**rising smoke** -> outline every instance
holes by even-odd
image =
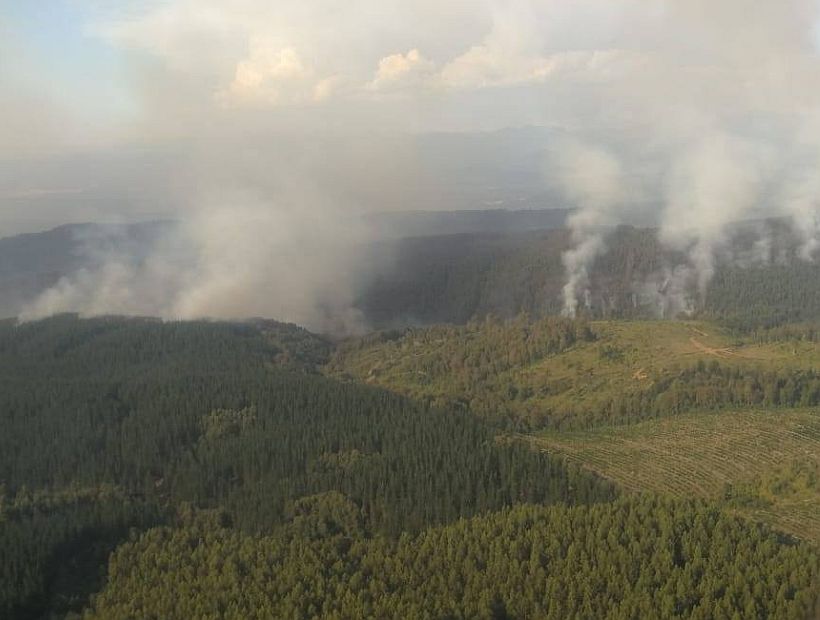
[[[315,330],[339,334],[360,333],[365,325],[360,313],[354,309],[354,296],[368,269],[363,252],[364,231],[352,222],[314,209],[308,217],[246,197],[225,198],[227,206],[198,209],[184,221],[167,227],[143,256],[91,240],[84,244],[84,251],[92,266],[66,276],[26,307],[20,317],[26,321],[69,310],[84,315],[117,314],[155,316],[173,320],[198,318],[237,319],[258,316],[299,323]]]
[[[724,135],[715,135],[704,139],[676,162],[670,178],[666,207],[663,216],[660,238],[664,244],[674,250],[685,251],[694,270],[698,295],[703,298],[716,269],[716,253],[730,241],[731,228],[747,217],[759,196],[759,189],[764,177],[762,167],[751,145]]]
[[[228,6],[220,0],[170,0],[145,6],[89,29],[119,49],[137,51],[128,65],[138,101],[139,119],[123,133],[126,144],[171,144],[189,160],[179,182],[176,167],[168,174],[172,206],[164,214],[182,225],[137,262],[110,248],[94,258],[96,266],[62,281],[27,308],[29,318],[57,311],[148,313],[170,317],[271,315],[323,328],[338,320],[348,330],[360,323],[351,303],[368,269],[354,247],[368,237],[353,212],[413,208],[449,208],[446,190],[434,201],[412,195],[419,167],[446,177],[465,152],[419,162],[395,139],[362,155],[372,137],[436,131],[476,132],[513,126],[546,125],[567,138],[544,145],[541,155],[548,164],[543,193],[559,189],[576,210],[570,221],[572,247],[564,253],[563,313],[573,315],[594,299],[591,275],[613,228],[625,222],[659,226],[661,244],[683,262],[665,265],[635,289],[656,302],[662,316],[694,308],[702,299],[740,220],[784,216],[800,240],[799,258],[814,261],[820,251],[820,45],[818,0],[750,3],[746,0],[582,0],[575,2],[520,0],[467,3],[366,1],[336,12],[314,2],[243,0]],[[763,226],[755,250],[762,260],[778,260]],[[14,122],[20,128],[73,125],[61,122]],[[25,147],[20,136],[2,146],[9,152]],[[15,120],[32,107],[14,105]],[[0,95],[17,91],[4,85],[0,70]]]
[[[599,109],[608,111],[597,132],[605,146],[615,132],[619,156],[634,158],[622,165],[628,169],[641,159],[652,158],[655,163],[652,183],[661,245],[670,252],[684,252],[686,263],[667,266],[648,283],[636,283],[636,288],[661,314],[694,309],[703,300],[719,259],[727,259],[728,247],[742,220],[784,216],[800,242],[799,259],[814,261],[820,248],[820,171],[818,152],[820,141],[816,112],[820,99],[820,58],[814,32],[820,10],[816,2],[796,0],[749,10],[745,3],[733,0],[726,2],[652,3],[657,12],[644,10],[633,36],[649,35],[641,26],[650,24],[663,39],[640,51],[645,62],[621,65],[618,77],[592,93]],[[606,221],[610,226],[629,221],[629,201],[611,204],[601,219],[601,208],[571,191],[566,193],[580,212],[571,221],[575,246],[565,254],[568,271],[564,308],[572,314],[589,285],[587,276],[602,247],[603,232],[589,235],[589,222]],[[755,250],[759,260],[775,261],[767,228],[759,227]],[[633,3],[618,3],[625,15],[635,18]],[[604,171],[604,183],[609,184],[610,172]],[[749,262],[748,252],[740,261]]]
[[[573,247],[561,255],[567,276],[567,281],[563,289],[563,314],[572,317],[576,316],[580,298],[588,308],[590,301],[590,275],[595,259],[606,250],[605,237],[614,225],[618,223],[618,209],[622,207],[623,182],[619,162],[610,154],[603,150],[572,142],[560,148],[560,166],[558,175],[565,194],[579,208],[569,217],[568,224],[572,232]]]

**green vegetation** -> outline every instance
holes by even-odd
[[[579,343],[591,343],[596,339],[587,322],[552,318],[531,321],[524,315],[514,321],[504,322],[491,318],[461,326],[442,326],[387,333],[343,343],[325,370],[330,375],[379,385],[440,406],[456,406],[495,421],[513,419],[522,412],[536,410],[540,404],[532,387],[518,382],[522,370],[556,354],[567,351]]]
[[[158,506],[139,497],[126,495],[118,489],[106,485],[93,489],[71,488],[52,493],[41,490],[32,492],[24,488],[11,498],[0,497],[0,618],[38,618],[47,610],[52,614],[63,615],[68,611],[81,609],[90,594],[100,589],[104,583],[106,563],[109,555],[121,541],[127,538],[132,528],[143,529],[159,524],[163,519]]]
[[[705,305],[705,315],[721,319],[736,328],[747,329],[776,326],[791,322],[820,320],[820,272],[815,264],[799,261],[791,261],[788,263],[754,267],[734,268],[724,267],[718,270],[709,288]]]
[[[589,323],[583,320],[518,318],[377,334],[336,346],[296,326],[260,320],[239,324],[61,316],[30,325],[0,324],[0,617],[173,618],[380,617],[461,618],[805,618],[817,609],[820,529],[818,491],[820,423],[815,412],[786,408],[819,398],[818,347],[809,328],[732,331],[704,323]],[[542,424],[587,426],[667,415],[649,422],[582,432],[498,433]],[[759,413],[729,413],[728,407],[749,402],[767,408]],[[728,411],[694,415],[681,412],[703,406]]]
[[[741,337],[716,325],[702,322],[641,321],[585,323],[558,319],[531,320],[524,316],[505,322],[492,318],[459,326],[434,327],[386,333],[380,337],[371,336],[342,345],[325,371],[334,376],[349,377],[439,404],[456,404],[507,428],[523,431],[545,427],[582,428],[674,414],[690,410],[767,406],[774,407],[810,406],[820,403],[820,345],[809,338],[784,337],[774,330]]]
[[[562,288],[566,281],[561,255],[572,243],[566,229],[516,234],[492,234],[421,237],[402,240],[378,262],[393,266],[365,291],[358,303],[366,318],[376,327],[441,323],[461,324],[490,315],[510,319],[523,312],[538,317],[560,314],[562,306]],[[783,221],[766,223],[772,244],[768,264],[754,264],[756,230],[741,231],[732,241],[732,261],[721,258],[704,300],[693,290],[687,293],[698,318],[727,322],[737,328],[749,329],[792,322],[820,320],[820,269],[795,257],[795,239]],[[666,251],[658,241],[656,230],[623,226],[612,232],[607,242],[608,251],[597,259],[591,271],[591,306],[586,312],[594,319],[646,319],[658,316],[658,295],[669,269],[688,263],[685,255]]]
[[[396,539],[368,538],[357,531],[352,509],[339,496],[320,499],[274,535],[256,539],[218,526],[207,515],[176,528],[156,528],[120,547],[111,559],[109,585],[95,600],[87,618],[373,618],[614,618],[696,618],[703,619],[760,618],[801,619],[813,612],[820,565],[814,551],[803,545],[784,544],[771,531],[728,516],[708,504],[642,497],[591,506],[517,507]]]
[[[724,500],[728,506],[742,514],[765,521],[815,544],[820,544],[820,414],[817,410],[786,410],[782,411],[754,411],[690,414],[618,428],[605,428],[581,432],[547,432],[537,435],[536,444],[550,451],[564,454],[570,459],[615,481],[623,488],[635,491],[653,491],[684,498],[700,497]]]
[[[221,511],[226,522],[249,534],[264,534],[285,521],[303,497],[336,491],[350,500],[365,531],[391,536],[522,502],[603,502],[615,496],[611,484],[520,443],[496,442],[493,431],[466,413],[434,411],[377,388],[340,383],[310,372],[314,345],[300,342],[295,351],[283,351],[280,344],[297,333],[292,326],[210,323],[165,323],[149,320],[99,319],[83,321],[70,317],[58,317],[37,324],[0,326],[0,515],[0,550],[4,551],[0,585],[0,617],[25,617],[80,608],[84,597],[98,586],[105,555],[133,528],[165,522],[184,504]],[[85,584],[65,584],[56,568],[84,563]],[[100,549],[90,557],[83,555],[89,546]],[[113,489],[98,495],[88,489]]]

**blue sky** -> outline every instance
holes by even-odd
[[[78,113],[95,116],[101,120],[119,120],[133,114],[136,105],[129,87],[125,66],[124,53],[92,33],[92,26],[99,17],[90,7],[73,0],[52,0],[46,1],[12,0],[2,5],[2,14],[16,42],[15,46],[25,57],[19,60],[17,77]]]

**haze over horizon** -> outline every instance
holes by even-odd
[[[820,620],[820,0],[354,0],[0,0],[0,619],[294,618],[760,619]]]
[[[339,308],[346,307],[363,264],[349,249],[372,235],[355,215],[370,212],[416,209],[439,210],[539,203],[577,209],[569,223],[575,245],[566,255],[565,313],[574,314],[588,287],[590,265],[606,246],[606,230],[625,221],[658,221],[664,244],[689,255],[687,270],[670,276],[694,283],[702,294],[714,271],[714,256],[727,241],[733,222],[759,214],[789,217],[808,262],[820,246],[820,4],[815,0],[797,0],[751,7],[745,1],[533,0],[469,2],[365,2],[333,9],[316,3],[197,0],[133,0],[112,5],[94,0],[59,0],[53,3],[6,2],[0,15],[0,109],[6,129],[0,135],[0,233],[5,235],[79,221],[115,222],[170,218],[186,222],[181,238],[167,240],[136,270],[113,254],[103,271],[69,281],[36,304],[35,317],[62,309],[137,311],[151,298],[154,313],[171,316],[235,316],[279,312],[300,320],[319,292],[338,288]]]

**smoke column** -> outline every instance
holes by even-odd
[[[695,274],[697,290],[702,300],[715,271],[716,252],[728,242],[733,227],[755,204],[764,173],[760,154],[749,143],[724,135],[715,135],[703,139],[677,161],[672,170],[668,190],[668,203],[663,215],[660,239],[668,248],[687,252]]]
[[[143,258],[89,242],[85,253],[92,257],[94,266],[66,277],[34,301],[21,313],[21,320],[33,320],[59,312],[77,312],[85,316],[113,314],[158,316],[167,319],[239,319],[258,316],[299,323],[315,330],[340,334],[358,333],[364,329],[363,319],[353,306],[356,289],[368,270],[360,249],[366,234],[351,221],[317,209],[279,209],[263,201],[238,196],[218,201],[220,205],[200,208],[186,220],[169,228]]]
[[[566,273],[567,281],[563,289],[563,314],[572,317],[576,315],[581,295],[588,306],[590,297],[590,273],[596,258],[606,250],[605,236],[618,221],[618,210],[622,186],[620,165],[612,155],[600,148],[574,143],[563,148],[560,163],[560,179],[565,195],[578,208],[569,218],[568,223],[571,233],[572,248],[563,253],[562,260]]]

